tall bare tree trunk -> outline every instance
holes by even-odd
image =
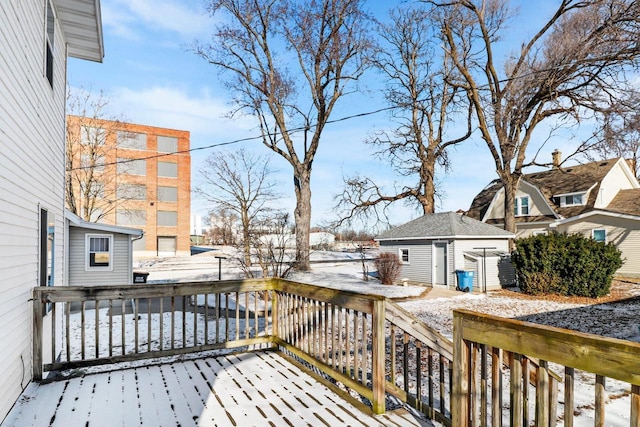
[[[294,216],[296,227],[295,233],[296,237],[296,268],[301,271],[308,271],[310,268],[309,256],[310,248],[309,236],[310,238],[311,210],[311,192],[310,181],[311,173],[305,169],[304,165],[300,165],[299,170],[294,177],[294,183],[296,199],[296,206],[294,212]]]

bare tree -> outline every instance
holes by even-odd
[[[393,190],[380,188],[373,179],[366,177],[350,177],[345,182],[345,190],[337,196],[338,207],[344,209],[342,221],[373,216],[379,221],[384,217],[388,223],[386,209],[393,203],[401,200],[419,207],[423,214],[435,212],[436,184],[436,168],[449,169],[448,148],[465,140],[471,135],[471,111],[462,91],[448,82],[452,80],[451,64],[446,54],[439,49],[438,30],[432,19],[433,12],[419,6],[396,8],[390,12],[390,24],[378,24],[381,41],[372,62],[387,81],[386,99],[390,106],[394,107],[392,115],[398,127],[391,132],[381,131],[367,142],[376,148],[378,157],[389,162],[394,171],[404,178],[414,182]],[[453,129],[451,116],[464,119],[455,124],[462,130]]]
[[[640,3],[632,0],[561,0],[553,14],[538,31],[504,62],[497,54],[496,46],[505,27],[514,13],[507,0],[459,0],[447,1],[425,0],[435,7],[440,16],[442,40],[448,54],[461,76],[459,83],[465,90],[474,110],[479,130],[493,157],[497,173],[505,189],[505,229],[515,232],[515,196],[524,168],[536,163],[535,155],[531,159],[527,149],[538,125],[553,118],[570,122],[575,122],[601,108],[619,94],[625,92],[628,80],[625,74],[629,67],[638,65],[640,53]]]
[[[216,244],[227,245],[236,245],[236,235],[234,229],[238,221],[238,215],[229,209],[225,208],[219,208],[209,212],[209,218],[210,228],[207,234],[210,241]]]
[[[277,184],[272,180],[274,171],[270,168],[269,159],[250,153],[244,149],[231,152],[215,152],[208,157],[199,172],[203,182],[195,189],[196,193],[215,205],[218,210],[227,210],[236,213],[239,217],[242,229],[242,241],[245,263],[251,266],[251,238],[250,233],[256,219],[272,210],[271,204],[278,196],[275,190]]]
[[[227,74],[227,84],[234,97],[238,112],[249,113],[257,118],[265,145],[285,159],[292,166],[296,205],[294,215],[296,231],[296,267],[302,270],[309,270],[309,240],[311,212],[311,171],[323,131],[339,99],[348,92],[349,85],[359,78],[367,64],[362,57],[369,43],[364,30],[366,17],[361,8],[362,0],[209,0],[208,11],[213,16],[224,15],[224,21],[218,27],[209,45],[197,44],[194,49],[197,54]],[[295,139],[294,131],[303,129],[302,138]]]
[[[67,117],[66,132],[66,171],[65,200],[67,209],[87,221],[98,221],[108,215],[116,209],[116,166],[105,164],[105,154],[115,146],[115,132],[122,118],[109,114],[108,109],[110,99],[103,90],[95,93],[83,88],[73,88],[69,87],[67,91],[67,112],[71,115]]]
[[[293,263],[287,251],[291,234],[290,233],[289,214],[280,211],[276,211],[267,216],[263,216],[255,221],[249,233],[251,253],[251,257],[255,259],[256,263],[260,268],[261,277],[265,278],[269,277],[286,278],[292,270]],[[240,266],[244,273],[246,278],[256,278],[256,271],[246,262],[246,258],[242,257],[239,261]]]
[[[640,102],[640,92],[636,89],[625,94],[623,99],[616,100],[611,106],[598,115],[600,126],[598,134],[598,142],[592,146],[587,156],[594,161],[594,156],[603,159],[615,157],[623,157],[627,159],[636,177],[640,177],[640,165],[637,160],[640,152],[640,114],[637,109]]]

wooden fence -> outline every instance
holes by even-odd
[[[221,282],[87,287],[40,287],[34,289],[33,332],[33,374],[35,380],[41,380],[45,371],[63,370],[205,351],[274,347],[316,371],[328,376],[369,400],[375,413],[385,413],[387,402],[397,401],[405,403],[450,426],[452,343],[385,298],[348,292],[281,280],[260,280],[222,281]]]
[[[605,390],[605,377],[628,383],[630,401],[629,426],[640,427],[640,344],[520,321],[481,314],[465,310],[455,310],[454,315],[454,338],[452,422],[456,426],[502,426],[506,414],[509,426],[555,426],[558,419],[562,419],[565,427],[574,426],[575,394],[574,384],[577,375],[593,374],[594,379],[594,426],[617,425],[606,421],[605,405],[607,398]],[[558,414],[557,400],[549,398],[549,390],[556,387],[552,370],[564,373],[563,412]],[[535,379],[535,395],[531,397],[527,379],[532,359],[539,365]],[[503,389],[503,367],[506,360],[508,367],[508,390]],[[508,395],[508,406],[501,405],[503,395]],[[486,402],[490,391],[492,405],[477,402]]]

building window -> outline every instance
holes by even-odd
[[[409,249],[407,248],[400,248],[398,251],[398,255],[400,259],[400,261],[404,264],[408,264],[409,262]]]
[[[159,186],[158,189],[158,201],[165,202],[178,202],[178,191],[177,187]]]
[[[147,200],[147,195],[146,186],[141,184],[118,184],[116,194],[117,199],[122,200]]]
[[[80,131],[81,135],[81,144],[95,147],[100,146],[104,146],[106,142],[106,134],[105,129],[101,128],[94,127],[88,126],[82,126]]]
[[[117,158],[117,174],[124,174],[145,176],[146,174],[146,159],[137,159]]]
[[[97,269],[105,269],[112,270],[112,259],[113,239],[113,235],[95,234],[87,234],[86,239],[87,255],[86,270]]]
[[[174,162],[158,162],[158,177],[178,178],[178,164]]]
[[[178,150],[178,139],[175,137],[161,136],[157,136],[157,151],[165,153],[176,153]]]
[[[80,164],[81,168],[86,170],[91,169],[95,172],[101,173],[104,172],[105,166],[105,157],[102,155],[97,155],[81,154]]]
[[[604,229],[595,229],[593,230],[592,231],[592,238],[597,241],[606,243],[606,230]]]
[[[561,200],[561,207],[568,206],[573,206],[584,205],[584,195],[585,194],[582,193],[578,194],[574,194],[562,196],[560,202]]]
[[[177,211],[158,211],[157,216],[157,226],[177,226]]]
[[[118,131],[117,134],[117,144],[119,148],[131,149],[140,150],[147,150],[147,135],[142,133],[129,132],[125,131]]]
[[[45,73],[46,77],[49,82],[51,87],[53,88],[53,74],[54,52],[55,26],[55,17],[53,12],[53,8],[50,1],[47,1],[46,14],[46,48],[45,69]]]
[[[527,196],[523,196],[521,197],[516,197],[515,201],[514,212],[515,216],[525,216],[529,215],[529,197]]]
[[[146,225],[146,210],[136,210],[129,209],[125,210],[116,210],[116,221],[117,225],[121,225],[130,226],[130,225],[137,226],[142,226]]]

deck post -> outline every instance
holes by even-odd
[[[35,381],[41,381],[43,374],[43,357],[42,353],[43,345],[43,328],[44,306],[40,293],[37,288],[34,287],[32,303],[33,307],[32,312],[32,333],[33,337],[32,342],[32,376]]]
[[[630,425],[634,427],[640,426],[640,385],[632,385],[631,394],[631,402]]]
[[[375,414],[381,414],[385,412],[385,357],[385,312],[386,308],[384,298],[373,302],[372,327],[372,380],[373,396],[372,409]]]
[[[469,375],[469,366],[468,362],[469,358],[469,347],[463,338],[463,317],[454,310],[453,331],[453,382],[451,400],[451,405],[452,425],[458,427],[469,427],[469,385],[468,381]]]
[[[279,295],[277,291],[273,289],[272,293],[271,304],[272,328],[271,335],[276,338],[281,338],[280,334],[279,315],[280,317],[278,300],[279,299]],[[265,309],[265,313],[267,313],[269,308],[267,306]],[[272,344],[277,348],[277,344]]]

